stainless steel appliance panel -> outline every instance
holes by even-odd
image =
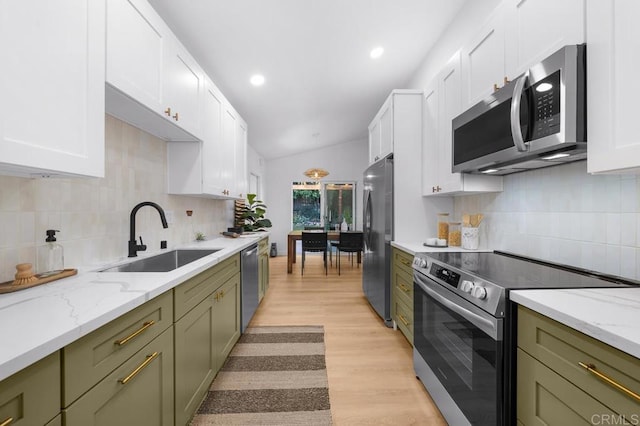
[[[501,175],[529,169],[544,167],[586,158],[586,45],[568,45],[529,69],[523,74],[487,98],[453,119],[452,172],[483,173],[493,169],[494,174]]]
[[[505,424],[502,415],[503,327],[503,319],[496,318],[456,295],[419,272],[414,272],[414,369],[449,424],[468,424],[492,426]]]
[[[257,308],[259,303],[259,297],[258,288],[259,284],[258,273],[258,246],[255,244],[241,251],[241,331],[244,332],[247,327]]]
[[[371,165],[364,173],[364,215],[363,228],[365,248],[363,258],[363,291],[369,302],[387,326],[391,326],[390,299],[390,289],[391,273],[390,269],[391,255],[391,248],[390,244],[393,238],[393,158],[387,157]]]

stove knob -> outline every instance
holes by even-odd
[[[427,261],[424,259],[419,259],[419,266],[422,268],[426,268],[427,266]]]
[[[413,263],[416,267],[421,268],[425,268],[427,265],[427,263],[425,259],[419,258],[414,258]]]
[[[463,280],[461,283],[460,288],[462,291],[467,293],[471,294],[475,286],[475,284],[471,281],[467,280]]]
[[[487,292],[485,288],[486,287],[478,286],[474,286],[473,290],[472,291],[472,296],[478,299],[485,299],[487,296]]]

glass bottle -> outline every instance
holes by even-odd
[[[60,231],[54,230],[46,230],[47,237],[45,241],[47,243],[39,249],[37,267],[38,273],[41,278],[59,273],[64,270],[64,264],[63,247],[59,244],[56,241],[55,233]]]

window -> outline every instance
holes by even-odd
[[[338,229],[343,220],[347,223],[350,229],[356,229],[356,219],[354,213],[356,209],[356,187],[355,182],[294,182],[292,186],[292,201],[293,211],[292,230],[299,230],[311,227],[317,227],[327,229]]]

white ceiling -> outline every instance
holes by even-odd
[[[149,0],[153,6],[249,125],[249,144],[266,159],[281,157],[308,150],[367,137],[367,126],[391,90],[405,86],[443,30],[466,0]],[[253,87],[248,80],[255,73],[262,73],[267,80],[262,87]],[[383,56],[375,61],[369,57],[370,50],[379,45],[385,48]]]

